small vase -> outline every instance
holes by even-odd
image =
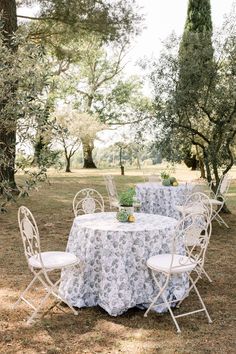
[[[132,206],[125,206],[121,205],[120,207],[119,205],[119,210],[125,210],[126,211],[128,215],[133,215],[134,213],[134,207]]]

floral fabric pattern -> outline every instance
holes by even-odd
[[[82,215],[75,218],[68,240],[67,251],[72,253],[81,259],[81,268],[65,269],[62,273],[62,279],[60,287],[61,292],[73,306],[79,307],[99,305],[111,315],[116,316],[135,306],[149,304],[157,292],[157,289],[150,272],[147,267],[146,262],[150,256],[171,251],[172,238],[174,229],[177,222],[175,219],[162,216],[139,213],[135,214],[136,222],[132,223],[123,223],[116,220],[116,213],[99,213]],[[168,297],[176,298],[184,294],[188,288],[186,278],[181,275],[174,275],[167,290]],[[183,253],[183,244],[179,251]]]
[[[136,185],[136,195],[141,204],[140,212],[147,213],[162,215],[180,219],[181,214],[177,209],[176,211],[175,205],[183,205],[187,197],[192,190],[192,186],[188,184],[185,184],[177,186],[164,186],[160,184],[147,182],[148,183],[140,183]]]

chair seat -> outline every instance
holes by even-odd
[[[205,211],[204,207],[201,205],[195,205],[189,206],[185,205],[181,206],[180,205],[176,205],[175,207],[177,211],[181,212],[183,214],[200,213],[204,213]]]
[[[114,207],[120,208],[119,207],[120,205],[118,200],[114,199],[115,200],[111,200],[110,204]]]
[[[215,199],[209,199],[209,201],[211,204],[220,205],[221,205],[225,202]]]
[[[174,255],[170,254],[159,254],[161,255],[157,255],[150,257],[147,261],[147,266],[152,269],[158,271],[167,273],[171,272],[172,273],[179,273],[192,271],[197,265],[197,262],[192,258],[190,258],[186,256],[175,254]],[[173,257],[173,261],[172,266],[170,272],[171,261],[172,263],[172,255]]]
[[[54,251],[50,251],[52,252],[41,252],[41,257],[43,264],[46,269],[58,269],[78,263],[78,259],[77,258],[74,254],[66,252]],[[34,268],[42,268],[38,255],[36,255],[29,258],[29,265],[33,267]]]

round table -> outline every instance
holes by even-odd
[[[78,307],[99,305],[111,315],[116,316],[137,305],[147,305],[156,293],[156,286],[146,265],[147,259],[152,255],[169,252],[171,247],[174,228],[177,222],[175,219],[157,215],[139,213],[135,214],[136,221],[132,223],[122,223],[116,220],[116,213],[109,213],[84,214],[75,218],[68,240],[67,251],[75,254],[82,262],[81,268],[65,269],[62,273],[62,278],[60,289],[66,298],[74,306]],[[186,292],[188,284],[182,275],[173,276],[167,291],[168,296],[177,297]]]
[[[167,216],[172,217],[179,219],[181,216],[180,212],[174,207],[177,205],[183,205],[186,198],[192,190],[193,186],[189,184],[183,184],[176,186],[164,186],[158,183],[152,183],[149,182],[145,183],[140,183],[136,185],[136,195],[141,204],[140,212],[149,213]]]

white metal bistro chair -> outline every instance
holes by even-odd
[[[89,188],[85,188],[77,192],[73,200],[73,211],[75,216],[77,216],[83,214],[88,214],[98,212],[104,212],[104,202],[103,198],[99,192],[98,192],[94,189]]]
[[[186,202],[182,205],[176,205],[176,209],[183,215],[181,216],[185,216],[192,213],[201,213],[205,214],[211,218],[212,216],[212,206],[210,202],[210,200],[207,194],[198,191],[190,194],[185,201]]]
[[[24,252],[26,257],[29,268],[33,274],[34,277],[30,283],[22,293],[17,301],[13,306],[14,309],[23,300],[27,305],[33,309],[33,312],[27,320],[27,324],[32,324],[39,313],[45,306],[48,299],[51,295],[55,297],[59,303],[63,302],[68,305],[74,314],[77,315],[78,313],[68,301],[64,297],[59,290],[60,278],[56,281],[52,281],[50,273],[67,268],[76,266],[80,263],[75,255],[71,253],[57,251],[41,252],[39,231],[35,220],[29,209],[24,206],[21,206],[18,211],[18,220],[19,226],[24,248]],[[35,283],[36,281],[40,282],[43,286],[46,292],[45,296],[41,300],[38,305],[26,299],[26,295]]]
[[[156,174],[152,174],[148,176],[148,182],[153,183],[161,183],[161,179],[160,175]]]
[[[185,203],[183,206],[176,206],[176,209],[181,212],[181,213],[183,217],[189,214],[195,213],[204,214],[204,217],[199,217],[198,229],[197,227],[195,228],[196,232],[192,232],[192,230],[187,231],[186,244],[187,246],[192,247],[199,240],[197,240],[199,232],[201,232],[201,228],[202,220],[204,221],[206,217],[209,224],[210,223],[211,223],[213,208],[212,210],[212,205],[209,198],[205,193],[199,192],[195,192],[191,194],[190,194]],[[206,272],[204,268],[202,270],[209,282],[212,282],[212,280],[208,273]]]
[[[118,195],[115,182],[113,177],[110,175],[105,175],[104,178],[105,183],[109,199],[110,207],[110,209],[116,208],[117,210],[119,207],[119,202]]]
[[[211,188],[210,199],[209,201],[212,207],[212,220],[216,220],[220,225],[222,224],[229,228],[229,226],[219,214],[224,205],[226,201],[226,195],[230,186],[231,180],[231,178],[226,174],[221,177],[221,179],[215,194]]]
[[[146,316],[153,306],[166,305],[177,329],[177,333],[181,332],[177,319],[178,318],[200,312],[204,312],[210,324],[212,321],[201,296],[197,288],[196,284],[202,274],[202,270],[204,265],[205,256],[211,232],[211,225],[206,218],[203,233],[202,226],[200,234],[198,231],[198,241],[191,248],[185,244],[188,236],[187,234],[191,229],[193,233],[199,230],[199,217],[202,218],[203,214],[190,214],[181,219],[177,225],[173,239],[172,249],[171,253],[157,255],[150,257],[147,261],[147,265],[151,272],[158,289],[158,293],[151,303],[144,316]],[[165,294],[165,291],[168,286],[171,277],[184,272],[188,277],[190,282],[190,286],[187,293],[182,299],[168,300]],[[171,307],[171,304],[180,305],[184,299],[188,296],[191,290],[194,290],[201,304],[200,308],[192,311],[175,315]],[[159,298],[162,298],[163,303],[155,305]],[[195,271],[197,277],[193,278],[192,275]],[[183,246],[185,245],[185,251],[184,253]],[[164,277],[164,282],[162,281],[162,277]],[[200,241],[201,247],[198,246]]]
[[[201,181],[197,181],[193,182],[193,184],[192,193],[199,192],[207,194],[207,193],[209,189],[209,188],[208,184],[206,180],[199,180]]]

